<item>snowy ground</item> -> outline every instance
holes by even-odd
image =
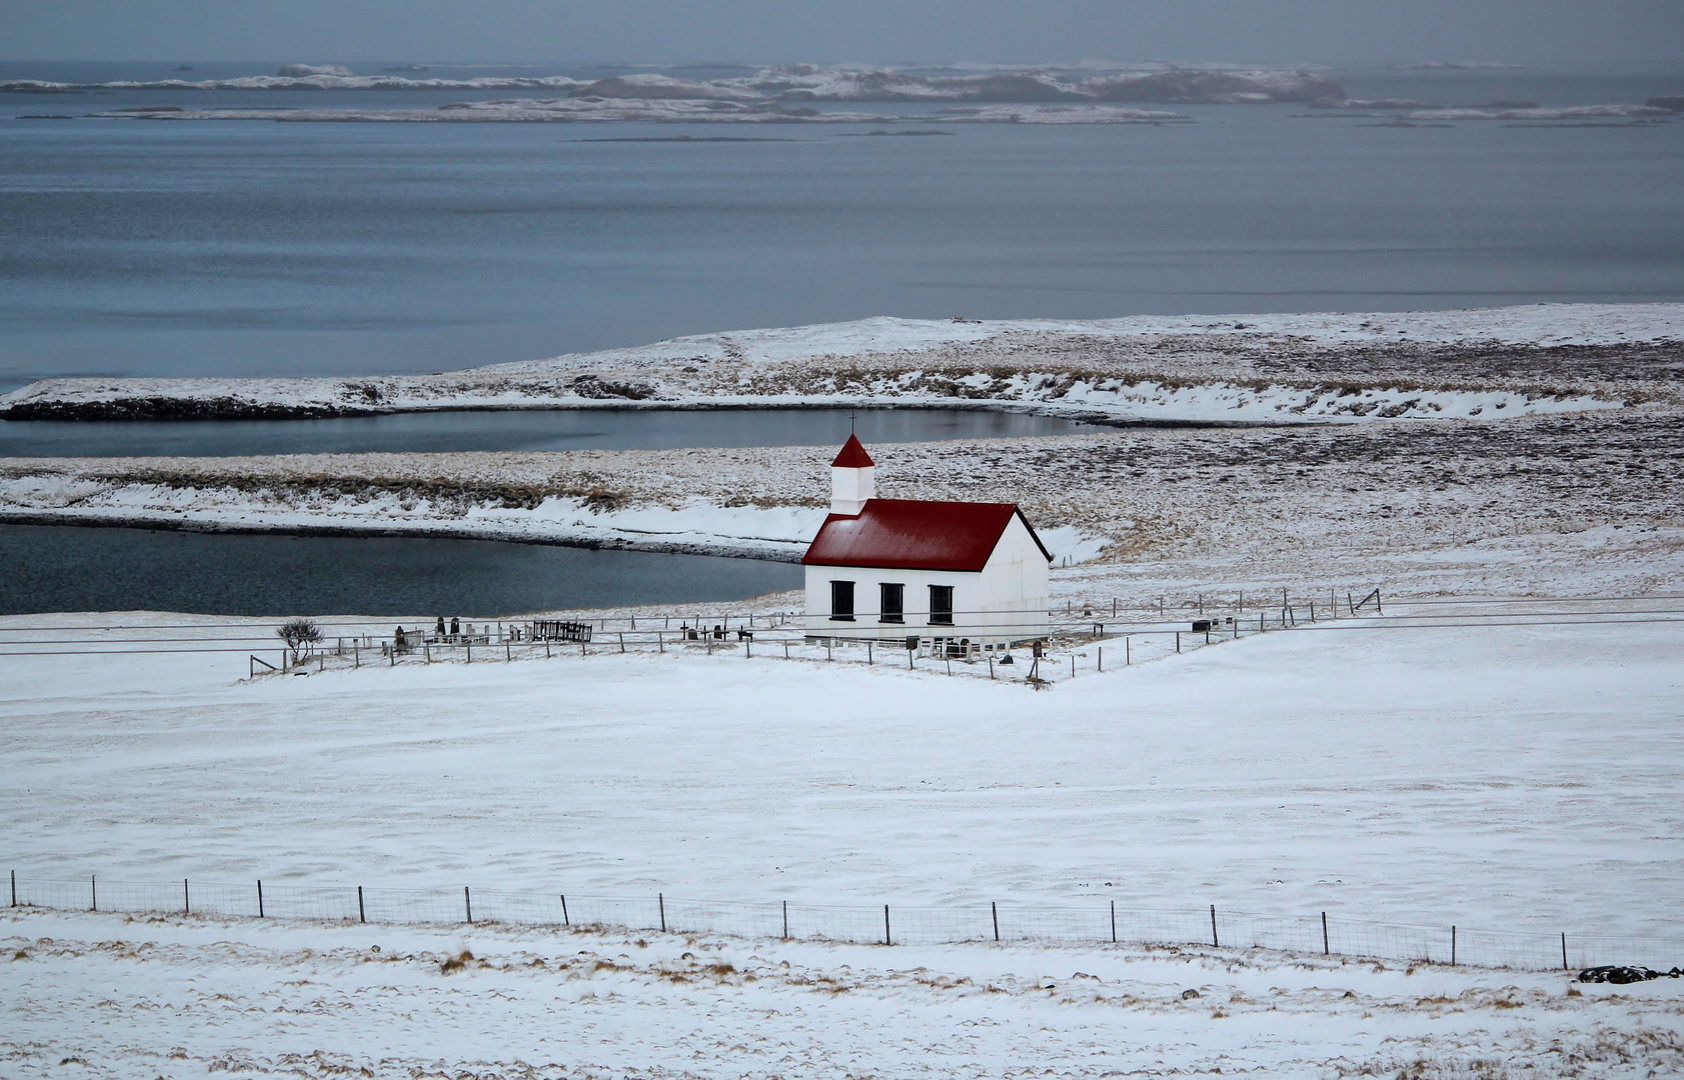
[[[1484,928],[1668,936],[1684,862],[1672,840],[1684,827],[1678,772],[1684,626],[1639,624],[1492,629],[1291,631],[1244,638],[1118,671],[1120,647],[1100,675],[1090,649],[1051,692],[894,666],[673,652],[347,670],[245,683],[245,655],[5,657],[0,820],[10,866],[32,878],[302,882],[687,896],[697,899],[902,904],[1115,902],[1126,908],[1220,908]],[[40,625],[41,616],[15,616],[4,625]]]
[[[20,877],[442,886],[870,905],[1099,905],[1231,909],[1583,935],[1674,936],[1680,857],[1680,624],[1275,632],[1099,675],[1087,666],[1049,691],[886,666],[667,654],[377,668],[246,682],[244,656],[2,658],[0,834]],[[433,1075],[486,1077],[1257,1074],[1273,1076],[1653,1076],[1684,1069],[1684,1008],[1678,981],[1570,990],[1566,975],[1182,947],[967,945],[891,948],[719,937],[468,926],[428,928],[39,912],[0,910],[0,954],[8,957],[0,1050],[6,1076]]]
[[[499,928],[425,929],[0,913],[0,947],[8,957],[0,1066],[9,1077],[380,1076],[503,1078],[734,1077],[985,1077],[1243,1074],[1276,1077],[1406,1076],[1411,1078],[1650,1077],[1684,1069],[1680,983],[1571,987],[1561,975],[1331,962],[1195,950],[1146,952],[1135,948],[1038,949],[980,945],[938,949],[880,948]]]

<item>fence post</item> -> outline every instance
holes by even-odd
[[[621,654],[625,653],[625,643],[624,632],[618,632],[618,640]]]
[[[869,640],[867,641],[868,661],[868,666],[872,666],[874,662],[873,659],[873,643]]]
[[[1097,646],[1097,665],[1096,670],[1099,672],[1103,672],[1103,646]]]
[[[999,942],[1000,938],[997,907],[997,902],[991,902],[991,912],[993,928],[993,937],[995,942]]]
[[[265,918],[263,893],[262,890],[261,879],[257,879],[258,918]]]
[[[91,905],[90,910],[97,912],[97,875],[90,875],[90,882]]]
[[[664,911],[664,894],[658,893],[658,902],[661,932],[665,933],[667,929]]]
[[[1450,962],[1452,966],[1457,966],[1457,930],[1454,923],[1451,928],[1451,957]]]
[[[469,886],[464,886],[464,896],[466,920],[470,924],[473,922],[471,908],[471,896]]]
[[[505,641],[506,662],[512,662],[512,648],[509,642]]]
[[[1178,655],[1181,651],[1181,632],[1175,632],[1175,648]]]
[[[1563,969],[1570,970],[1568,964],[1567,955],[1566,936],[1564,932],[1561,935],[1561,942]]]
[[[1109,905],[1110,909],[1110,920],[1111,940],[1113,944],[1117,943],[1117,936],[1115,910],[1115,901],[1111,900]]]
[[[1131,639],[1125,636],[1125,667],[1130,666],[1131,664]]]
[[[360,669],[360,642],[353,641],[353,651],[354,669]]]
[[[885,903],[884,908],[885,946],[892,946],[892,938],[890,930],[890,921],[889,906]]]
[[[783,939],[789,940],[788,905],[787,900],[782,901]]]
[[[564,926],[570,927],[570,921],[564,893],[559,895],[564,918]]]
[[[366,923],[364,903],[363,888],[360,884],[357,888],[357,895],[359,915],[359,923]]]
[[[10,872],[11,890],[11,907],[18,907],[15,869]]]
[[[1212,933],[1213,947],[1219,947],[1219,940],[1217,930],[1216,910],[1213,904],[1210,907],[1210,914]]]
[[[184,878],[183,884],[184,892],[184,914],[190,914],[190,896],[189,892],[188,879]]]
[[[465,642],[465,663],[471,664],[471,642]]]
[[[1328,928],[1326,912],[1324,910],[1321,914],[1321,922],[1322,934],[1324,942],[1324,956],[1330,955]]]

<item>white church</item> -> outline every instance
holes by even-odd
[[[831,465],[832,493],[830,512],[804,556],[807,632],[810,636],[882,641],[903,648],[912,638],[944,656],[979,656],[1047,636],[1050,626],[1048,604],[1050,555],[1016,504],[877,499],[873,461],[856,437],[851,436]]]

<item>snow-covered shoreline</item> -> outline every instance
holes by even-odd
[[[1595,574],[1612,594],[1658,589],[1675,570],[1684,531],[1684,487],[1670,464],[1676,414],[1605,410],[1517,419],[1229,429],[1145,428],[1088,434],[874,445],[880,492],[895,497],[1017,502],[1050,539],[1072,589],[1084,580],[1103,595],[1262,581],[1297,583],[1325,575],[1365,581],[1377,574],[1412,593],[1455,591],[1476,574],[1479,588],[1523,595],[1570,574]],[[252,458],[24,459],[0,460],[0,521],[70,524],[96,523],[216,531],[284,531],[483,538],[788,560],[802,552],[823,514],[831,446],[672,450],[308,455]]]
[[[424,506],[417,512],[402,512],[398,495],[359,502],[351,509],[280,507],[267,500],[230,498],[223,492],[145,484],[118,484],[89,504],[48,508],[20,508],[15,490],[0,480],[0,523],[160,529],[191,532],[270,533],[306,536],[366,536],[467,539],[798,562],[824,514],[823,510],[728,508],[704,503],[676,509],[646,507],[624,512],[596,512],[580,500],[548,498],[529,512],[476,508],[461,517],[432,513]]]
[[[98,90],[250,91],[389,91],[542,89],[580,98],[765,102],[859,101],[880,102],[1195,102],[1230,104],[1343,99],[1344,91],[1323,69],[1307,66],[1252,68],[1211,65],[1000,67],[977,71],[796,63],[770,66],[742,76],[698,80],[649,70],[587,80],[564,76],[483,76],[464,79],[416,78],[402,72],[359,76],[339,66],[286,65],[275,74],[201,80],[179,79],[69,83],[25,79],[0,82],[0,92],[48,94]]]
[[[1038,527],[1058,536],[1058,556],[1122,580],[1243,581],[1342,567],[1358,578],[1383,559],[1394,578],[1441,590],[1491,542],[1508,544],[1486,584],[1526,592],[1528,574],[1554,574],[1574,559],[1590,559],[1621,588],[1642,588],[1666,573],[1684,513],[1684,491],[1665,467],[1683,408],[1676,374],[1684,362],[1684,305],[1554,305],[1461,312],[985,322],[893,319],[679,338],[646,346],[425,376],[286,380],[60,380],[38,383],[0,399],[12,418],[314,415],[452,408],[673,408],[835,406],[1006,409],[1147,425],[1096,434],[885,446],[880,489],[903,497],[1020,502]],[[203,459],[0,459],[0,521],[201,530],[460,537],[793,561],[822,519],[826,447],[544,453],[352,454]]]
[[[340,416],[440,409],[669,408],[833,406],[924,406],[1020,409],[1105,422],[1170,421],[1257,423],[1336,422],[1511,415],[1607,408],[1677,392],[1669,379],[1648,369],[1684,353],[1684,304],[1556,305],[1445,312],[1139,317],[1107,320],[918,320],[879,317],[848,323],[688,336],[636,347],[484,366],[434,375],[252,379],[45,379],[0,397],[0,418],[19,419],[242,418]]]

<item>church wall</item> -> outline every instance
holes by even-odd
[[[1014,516],[982,572],[885,569],[829,566],[806,566],[805,631],[811,635],[903,642],[907,636],[969,638],[974,643],[1001,644],[1045,636],[1048,630],[1048,571],[1046,561],[1022,521]],[[879,583],[901,583],[905,591],[905,622],[884,623],[879,608]],[[832,580],[855,581],[855,618],[851,621],[829,619]],[[954,589],[954,621],[951,626],[929,622],[929,589],[931,585],[948,585]]]

